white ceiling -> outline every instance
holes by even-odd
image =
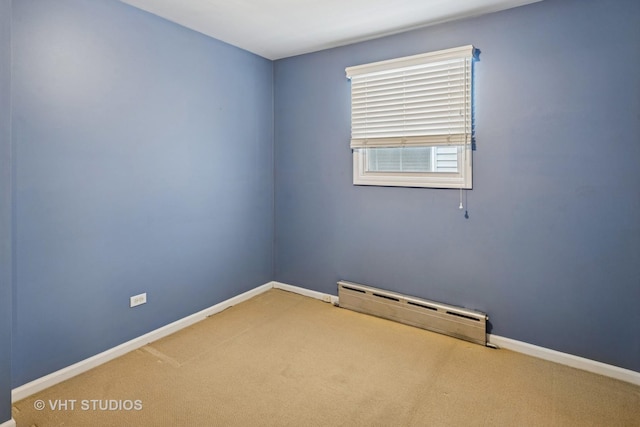
[[[126,3],[197,31],[272,60],[343,45],[461,18],[480,15],[536,2],[541,0],[120,0]]]

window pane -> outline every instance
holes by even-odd
[[[391,148],[372,148],[366,149],[367,168],[367,172],[433,172],[454,173],[458,173],[458,164],[459,148],[455,146],[451,147],[413,147]]]
[[[455,146],[450,147],[437,147],[435,156],[436,170],[434,171],[438,172],[457,173],[458,171],[458,155],[460,149]]]
[[[431,162],[432,153],[431,152],[431,147],[412,147],[408,148],[383,148],[367,149],[367,155],[368,171],[373,172],[430,172],[432,167]]]

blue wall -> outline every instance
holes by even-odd
[[[14,92],[13,141],[15,147],[16,281],[13,363],[13,387],[20,385],[272,280],[273,274],[273,66],[272,62],[112,0],[21,0],[13,3]],[[148,293],[148,304],[130,310],[130,295]]]
[[[0,0],[0,425],[11,418],[11,342],[12,320],[12,251],[11,240],[12,236],[11,189],[11,84],[11,0]]]
[[[335,49],[281,60],[275,63],[276,280],[334,294],[337,280],[344,279],[486,311],[491,316],[492,333],[640,371],[640,192],[640,24],[640,3],[635,0],[604,2],[596,0],[549,0],[528,6]],[[467,192],[468,220],[458,208],[459,193],[453,190],[365,187],[353,186],[350,148],[350,85],[344,74],[344,67],[468,44],[482,50],[476,68],[476,125],[477,149],[474,153],[474,190]]]

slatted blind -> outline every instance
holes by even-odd
[[[463,145],[471,142],[472,132],[471,106],[473,45],[386,61],[346,68],[347,77],[351,79],[352,109],[352,126],[351,149],[368,148],[452,145]]]

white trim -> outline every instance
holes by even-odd
[[[245,301],[274,287],[273,282],[269,282],[196,313],[183,318],[138,337],[98,354],[25,384],[12,390],[12,401],[15,402],[87,371],[148,344],[178,331],[241,302]]]
[[[14,419],[12,417],[11,419],[1,424],[0,423],[0,427],[16,427],[16,423]]]
[[[330,303],[334,305],[338,305],[338,297],[333,295],[322,293],[304,288],[273,281],[275,282],[270,282],[273,284],[273,288],[287,291],[320,300]]]
[[[585,358],[561,352],[500,336],[488,334],[488,342],[496,345],[502,348],[560,364],[572,367],[638,385],[640,385],[640,372],[637,372]]]

